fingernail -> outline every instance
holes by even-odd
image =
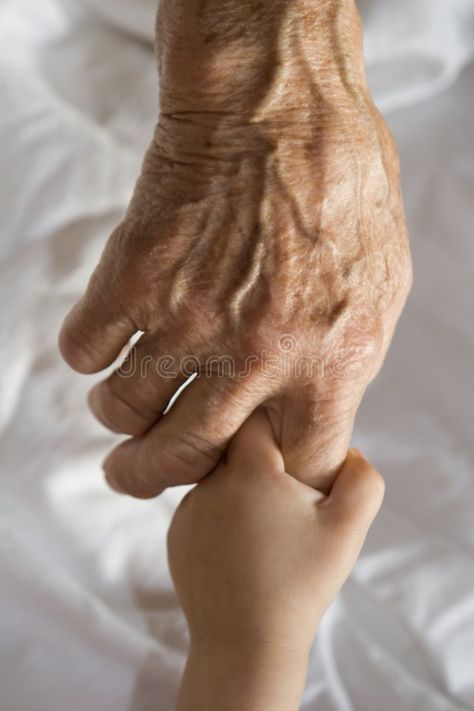
[[[363,452],[357,448],[352,448],[352,451],[356,453],[356,454],[362,458],[367,461],[367,457],[363,454]]]

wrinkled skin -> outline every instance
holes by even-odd
[[[352,0],[241,3],[206,0],[162,0],[157,24],[161,112],[129,209],[108,242],[83,298],[67,317],[59,340],[64,358],[79,372],[95,372],[112,363],[135,330],[144,330],[126,374],[115,372],[91,391],[90,404],[97,417],[112,430],[134,436],[114,450],[104,463],[109,482],[117,489],[141,497],[154,496],[170,485],[194,482],[212,471],[231,436],[258,405],[263,403],[279,436],[287,470],[326,492],[345,457],[357,408],[367,385],[380,368],[411,284],[410,258],[400,190],[397,152],[389,131],[370,98],[364,76],[360,22]],[[162,415],[171,396],[192,370],[199,373],[167,415]],[[173,358],[175,377],[165,377],[157,362],[164,354]],[[231,358],[236,372],[219,373],[214,356]]]

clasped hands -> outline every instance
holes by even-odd
[[[67,317],[60,334],[60,349],[67,362],[80,373],[98,372],[114,362],[136,331],[144,331],[124,364],[92,389],[89,402],[94,413],[110,430],[131,436],[111,452],[103,465],[112,488],[137,497],[154,497],[170,486],[202,481],[177,509],[169,534],[170,568],[191,632],[191,648],[180,694],[179,711],[218,708],[224,698],[229,709],[296,709],[304,682],[308,650],[321,615],[349,573],[383,496],[382,479],[358,452],[347,452],[355,415],[365,390],[380,368],[411,285],[411,264],[400,190],[398,156],[388,128],[372,102],[365,80],[360,22],[353,0],[262,0],[258,3],[214,0],[161,0],[156,29],[160,82],[160,116],[126,215],[111,235],[85,293]],[[167,413],[168,403],[190,374],[196,376]]]

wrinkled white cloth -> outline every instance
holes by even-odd
[[[94,378],[75,375],[59,360],[55,338],[62,317],[80,293],[108,235],[125,208],[156,114],[156,74],[151,46],[153,2],[134,0],[0,0],[0,205],[2,237],[0,247],[0,711],[171,711],[186,649],[186,629],[169,579],[164,552],[167,525],[182,491],[168,491],[156,501],[136,501],[112,494],[101,480],[100,461],[115,440],[89,416],[83,399]],[[370,79],[382,107],[395,109],[387,115],[399,143],[416,278],[413,292],[382,374],[370,388],[358,418],[354,441],[379,467],[387,479],[387,498],[355,571],[322,624],[311,659],[302,711],[454,711],[474,709],[474,536],[472,324],[474,156],[472,117],[474,110],[474,4],[466,0],[376,0],[364,3]]]

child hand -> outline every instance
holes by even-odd
[[[188,621],[191,641],[190,660],[200,650],[208,655],[217,649],[216,658],[232,657],[234,666],[250,658],[266,659],[282,649],[294,659],[307,658],[319,621],[352,569],[370,526],[382,502],[384,486],[381,476],[357,451],[351,450],[327,497],[285,473],[283,460],[266,415],[260,411],[253,414],[236,435],[229,446],[226,461],[187,495],[177,509],[169,531],[168,550],[170,568],[179,600]]]

